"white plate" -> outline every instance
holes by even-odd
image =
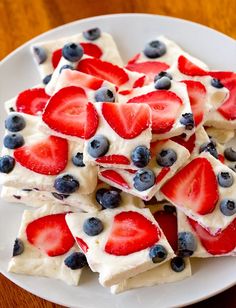
[[[7,264],[11,256],[13,243],[19,228],[23,207],[5,203],[1,200],[0,211],[0,271],[7,277],[23,288],[41,297],[66,306],[84,308],[124,308],[131,307],[140,308],[147,307],[151,308],[181,306],[193,303],[218,293],[236,283],[236,258],[213,258],[206,260],[198,260],[193,267],[193,276],[181,282],[134,290],[118,295],[111,295],[108,290],[101,287],[97,282],[97,275],[89,273],[84,273],[79,287],[69,287],[62,282],[44,278],[29,277],[21,275],[7,274]],[[206,27],[190,22],[173,18],[142,14],[117,14],[86,19],[71,23],[48,32],[25,44],[3,60],[0,66],[0,99],[1,103],[17,94],[18,92],[39,82],[39,76],[29,51],[29,45],[33,42],[69,35],[98,25],[102,30],[112,33],[125,60],[141,50],[146,42],[160,34],[164,34],[178,43],[189,52],[207,62],[211,68],[229,70],[236,70],[236,44],[234,40],[220,33]],[[0,133],[3,133],[4,115],[1,111],[0,116],[1,126]]]

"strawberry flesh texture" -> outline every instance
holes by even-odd
[[[106,155],[108,156],[104,156],[96,159],[96,162],[106,164],[114,164],[129,165],[130,163],[129,159],[126,157],[122,155]]]
[[[79,246],[84,253],[87,253],[88,249],[89,249],[87,243],[86,245],[85,241],[78,237],[76,237],[76,241]]]
[[[168,167],[163,167],[160,172],[156,177],[155,183],[157,184],[160,183],[163,178],[167,175],[170,170],[170,168]]]
[[[178,59],[178,68],[180,72],[186,75],[191,76],[204,76],[208,75],[208,72],[202,69],[193,63],[185,57],[182,54]]]
[[[82,73],[83,72],[67,70],[63,70],[62,74],[66,84],[69,86],[69,84],[72,85],[76,86],[79,85],[79,87],[93,89],[91,90],[96,90],[102,87],[104,80],[100,79],[90,75]]]
[[[122,176],[117,172],[113,170],[105,170],[101,172],[102,177],[103,177],[119,185],[120,186],[125,188],[126,189],[130,189],[129,185],[128,184]]]
[[[188,140],[187,140],[183,137],[181,135],[179,136],[172,137],[171,140],[185,147],[190,153],[191,154],[194,149],[195,145],[196,137],[196,135],[194,134],[190,136]]]
[[[150,81],[153,81],[155,76],[162,71],[164,71],[168,69],[169,67],[170,66],[163,62],[151,61],[147,61],[145,62],[133,63],[129,63],[126,67],[126,69],[140,73],[142,73],[146,75]]]

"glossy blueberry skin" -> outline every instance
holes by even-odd
[[[167,90],[171,88],[171,80],[167,77],[163,76],[165,77],[162,77],[155,82],[155,85],[154,85],[157,90]]]
[[[211,81],[211,85],[214,87],[219,89],[224,87],[224,86],[219,79],[213,78]]]
[[[185,126],[187,130],[191,130],[193,129],[195,125],[193,115],[192,113],[184,113],[186,114],[182,114],[182,116],[180,120],[180,123]]]
[[[109,190],[105,192],[104,192],[101,198],[101,205],[105,208],[111,209],[115,208],[119,206],[121,202],[121,197],[119,192],[114,190]]]
[[[109,149],[109,142],[107,138],[105,136],[101,135],[95,135],[89,142],[87,148],[89,155],[95,158],[101,157],[107,153]]]
[[[88,29],[88,30],[83,32],[83,35],[85,39],[92,41],[98,39],[101,35],[101,31],[100,29],[96,27],[97,28]]]
[[[35,58],[38,64],[41,64],[45,62],[47,58],[47,54],[45,49],[42,47],[37,46],[33,47],[33,52],[35,56]]]
[[[169,73],[165,71],[162,71],[154,77],[154,82],[155,82],[163,77],[166,77],[170,79],[171,81],[173,79],[172,75]]]
[[[153,40],[155,41],[152,41],[147,44],[146,45],[144,51],[143,51],[146,57],[151,58],[151,59],[158,58],[162,56],[166,53],[166,45],[162,42],[158,40]]]
[[[83,161],[83,153],[78,152],[77,154],[72,157],[72,161],[74,165],[80,167],[84,167],[85,165]]]
[[[179,232],[178,235],[178,256],[181,257],[188,257],[192,255],[196,249],[197,248],[197,244],[196,240],[194,236],[191,232]]]
[[[11,149],[15,149],[20,147],[24,145],[24,139],[22,135],[18,133],[8,133],[4,138],[3,142],[5,147]]]
[[[66,43],[62,49],[62,54],[64,58],[68,60],[68,61],[75,62],[79,61],[82,57],[84,52],[82,47],[80,46],[82,45],[77,44],[71,42],[71,43]]]
[[[11,132],[17,132],[23,130],[25,128],[26,124],[24,117],[20,114],[16,113],[12,113],[8,115],[5,121],[5,128]]]
[[[152,260],[153,263],[159,263],[165,260],[168,254],[168,253],[165,247],[161,245],[157,244],[159,245],[156,245],[150,248],[149,255],[149,256]]]
[[[16,238],[13,249],[13,257],[17,256],[23,253],[24,251],[24,244],[22,240],[18,238]]]
[[[91,236],[95,236],[101,233],[102,232],[104,227],[102,221],[100,219],[93,217],[86,219],[83,225],[83,230],[87,235]]]
[[[231,147],[229,147],[224,150],[224,155],[226,159],[232,162],[235,162],[236,160],[236,151]]]
[[[171,267],[173,271],[178,272],[182,272],[185,268],[185,262],[183,258],[179,257],[176,257],[172,259],[171,262]]]
[[[163,167],[169,167],[173,165],[176,161],[177,159],[177,153],[172,149],[164,149],[159,153],[158,152],[157,156],[156,160],[158,164],[159,165]]]
[[[217,159],[218,159],[218,153],[216,149],[215,143],[211,140],[209,143],[205,143],[200,146],[199,153],[202,153],[203,151],[208,152],[214,157]]]
[[[5,173],[7,174],[11,172],[14,168],[15,164],[15,159],[12,157],[8,155],[4,155],[6,156],[0,157],[0,171],[1,173]]]
[[[54,188],[59,192],[65,194],[69,194],[74,192],[79,188],[79,184],[78,180],[73,177],[72,175],[66,174],[61,174],[63,175],[59,175],[55,180],[54,184]]]
[[[105,87],[102,87],[98,89],[95,93],[95,101],[98,102],[113,102],[115,101],[115,97],[113,93],[109,88]]]
[[[147,147],[143,146],[138,146],[132,151],[131,155],[131,159],[134,165],[139,168],[142,168],[147,166],[151,158],[150,150]]]
[[[52,77],[52,74],[50,74],[45,77],[44,78],[42,81],[44,85],[47,85],[50,81]]]
[[[63,70],[67,69],[74,70],[73,66],[72,66],[68,64],[67,64],[65,65],[64,65],[60,68],[59,72],[60,74]]]
[[[217,174],[217,176],[218,182],[221,187],[229,187],[233,185],[234,181],[234,179],[231,173],[227,172],[221,172]]]
[[[133,180],[134,182],[134,187],[139,191],[144,191],[152,187],[155,183],[155,175],[152,170],[148,169],[141,169],[136,172],[136,173]]]
[[[64,264],[71,269],[74,270],[80,269],[87,265],[87,260],[85,254],[81,252],[73,252],[64,260]]]
[[[102,197],[104,193],[109,191],[109,189],[105,188],[101,188],[97,190],[96,193],[96,200],[101,206],[102,204]]]
[[[234,200],[224,199],[220,202],[220,211],[221,211],[223,215],[227,216],[231,216],[235,214],[236,212],[236,202]]]

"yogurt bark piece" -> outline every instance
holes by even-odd
[[[92,271],[99,273],[99,282],[104,286],[109,287],[137,274],[159,266],[175,255],[161,230],[152,215],[148,209],[139,209],[131,205],[124,208],[107,209],[100,212],[95,215],[87,214],[67,214],[66,219],[67,223],[71,231],[77,242],[84,252],[87,258],[88,263]],[[162,258],[158,259],[154,259],[154,249],[163,251]],[[90,224],[97,227],[90,229]]]
[[[67,226],[65,219],[66,213],[70,211],[69,207],[62,206],[58,205],[50,206],[45,205],[39,209],[33,211],[25,210],[22,219],[20,228],[14,248],[13,256],[10,261],[8,271],[13,273],[37,276],[43,276],[62,280],[63,281],[70,285],[78,285],[81,273],[81,269],[70,269],[65,263],[66,258],[79,251],[79,250]]]
[[[215,140],[217,142],[224,145],[225,144],[231,140],[235,135],[235,133],[233,129],[229,130],[225,129],[221,129],[213,127],[205,127],[206,132],[210,138]]]
[[[82,161],[79,164],[72,161],[83,157],[83,142],[70,142],[59,137],[45,135],[39,128],[40,122],[39,118],[31,115],[19,113],[11,113],[10,117],[15,116],[22,119],[24,125],[17,133],[7,131],[4,140],[4,145],[2,151],[2,156],[7,155],[14,158],[14,163],[12,171],[8,173],[2,173],[1,179],[3,185],[19,188],[25,188],[32,189],[36,188],[40,190],[53,191],[56,189],[58,192],[67,194],[77,192],[88,194],[94,191],[97,184],[97,166],[84,165]],[[8,115],[7,122],[12,123]]]
[[[188,150],[184,147],[170,140],[165,141],[158,141],[151,144],[151,159],[147,167],[137,171],[133,170],[127,170],[103,168],[99,168],[99,178],[103,181],[113,186],[121,189],[144,200],[150,200],[159,190],[162,185],[175,174],[178,169],[186,162],[190,155]],[[142,177],[147,177],[148,179],[146,183],[142,182]]]

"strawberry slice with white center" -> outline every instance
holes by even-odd
[[[130,99],[127,103],[143,103],[148,104],[151,109],[152,113],[152,132],[155,134],[161,134],[170,131],[174,124],[181,110],[183,104],[181,99],[174,93],[170,91],[164,90],[158,90],[139,96]]]
[[[72,70],[63,70],[60,76],[63,87],[68,86],[75,85],[73,86],[79,85],[80,87],[87,88],[94,90],[101,88],[104,81],[104,80],[95,77],[78,71]]]
[[[78,64],[76,69],[87,74],[106,80],[114,84],[119,87],[120,86],[125,83],[129,80],[128,74],[121,68],[109,62],[98,60],[100,59],[92,58],[85,58],[87,59],[82,59]]]
[[[162,186],[161,191],[166,197],[169,200],[179,208],[184,208],[191,209],[192,211],[201,215],[205,215],[213,211],[217,202],[219,198],[218,187],[216,176],[210,163],[206,158],[199,157],[193,160],[177,173],[166,183]]]
[[[125,156],[121,155],[117,155],[115,154],[113,155],[109,155],[101,157],[96,159],[96,162],[106,164],[116,164],[129,165],[130,163],[129,159]]]
[[[54,136],[49,136],[47,138],[34,143],[31,145],[25,145],[15,150],[14,151],[14,157],[16,161],[24,167],[35,172],[40,174],[51,175],[56,175],[65,169],[68,159],[68,145],[67,140]]]
[[[68,252],[72,247],[74,245],[75,241],[66,223],[65,218],[66,213],[59,214],[54,214],[45,216],[37,219],[31,222],[27,225],[26,232],[28,242],[40,250],[44,253],[51,257],[59,256],[64,254]]]
[[[225,229],[220,231],[214,235],[211,234],[204,228],[194,220],[189,218],[187,218],[189,223],[193,229],[197,234],[199,238],[201,243],[208,253],[212,255],[220,255],[229,253],[236,248],[236,219],[233,220]]]
[[[178,58],[178,68],[181,73],[190,76],[204,76],[208,75],[208,72],[199,67],[195,64],[182,55]]]
[[[114,217],[112,229],[107,242],[105,246],[105,251],[109,254],[119,256],[123,256],[131,254],[148,248],[154,245],[160,239],[161,235],[160,231],[156,225],[141,214],[137,212],[131,211],[123,212],[118,214]]]
[[[50,97],[51,96],[47,95],[44,88],[32,88],[34,89],[29,89],[24,91],[19,94],[16,100],[16,111],[32,115],[39,115],[43,112],[44,108]]]
[[[131,63],[126,66],[126,69],[137,72],[147,75],[150,81],[153,81],[155,76],[162,71],[164,71],[168,69],[169,67],[169,65],[163,62],[151,61],[145,61],[147,62]]]
[[[53,95],[49,101],[46,107],[42,116],[43,121],[52,129],[63,134],[88,139],[92,137],[96,131],[98,124],[98,116],[96,110],[92,104],[87,102],[87,97],[84,90],[81,88],[73,86],[63,88]]]
[[[151,122],[150,113],[150,109],[147,105],[143,104],[138,105],[134,104],[122,104],[106,103],[102,103],[102,113],[105,119],[112,129],[121,137],[125,139],[132,139],[136,137],[141,134],[144,130],[148,128]]]

